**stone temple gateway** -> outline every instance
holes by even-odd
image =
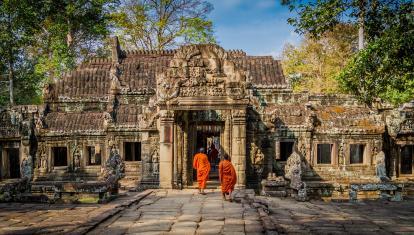
[[[121,182],[124,186],[141,184],[146,187],[177,188],[192,187],[195,181],[191,158],[199,147],[208,147],[214,142],[221,154],[226,153],[230,155],[238,176],[237,188],[258,188],[262,179],[272,172],[279,176],[284,175],[284,166],[295,148],[302,158],[302,179],[316,189],[330,185],[378,182],[377,169],[380,163],[385,166],[385,173],[393,182],[410,184],[414,178],[414,103],[408,103],[397,109],[378,101],[370,109],[349,96],[341,95],[332,96],[293,92],[287,79],[283,74],[280,62],[269,56],[249,56],[240,50],[227,51],[216,45],[193,45],[183,46],[175,50],[155,51],[130,51],[121,49],[117,39],[113,38],[112,58],[97,58],[84,63],[60,80],[46,86],[43,92],[44,104],[37,106],[15,106],[0,111],[0,176],[2,181],[22,177],[21,163],[26,159],[31,159],[33,169],[30,177],[34,184],[50,184],[69,181],[86,182],[100,180],[111,150],[116,148],[125,163],[125,177]],[[377,159],[381,152],[386,155],[382,162]]]

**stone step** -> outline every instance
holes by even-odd
[[[220,182],[218,181],[207,181],[206,186],[207,189],[220,189],[221,187]],[[192,189],[197,189],[198,187],[198,183],[196,182],[193,183],[195,184],[188,186],[186,187]]]

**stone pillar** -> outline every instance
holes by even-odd
[[[151,170],[151,166],[152,162],[151,161],[153,148],[152,150],[148,132],[143,132],[141,135],[141,158],[142,166],[141,164],[142,181],[151,181],[153,180],[153,176]]]
[[[183,141],[183,146],[182,150],[183,158],[183,181],[185,185],[189,185],[191,177],[189,172],[191,172],[188,155],[189,157],[188,141],[189,133],[188,116],[188,112],[185,112],[184,115],[184,120]]]
[[[237,181],[236,188],[246,188],[246,110],[232,110],[232,133],[231,152],[232,162],[235,168],[237,176]]]
[[[160,188],[172,188],[173,178],[173,158],[174,154],[173,147],[173,135],[174,113],[166,110],[160,110],[160,125],[159,129],[160,139],[160,168],[159,170]]]
[[[230,147],[231,145],[231,113],[226,111],[225,116],[224,136],[223,138],[225,140],[221,144],[222,147],[224,152],[228,154],[230,156],[232,156]]]

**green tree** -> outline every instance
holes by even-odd
[[[339,84],[335,78],[338,74],[345,66],[347,62],[356,52],[357,30],[353,25],[347,24],[339,24],[331,32],[326,32],[317,39],[312,37],[308,33],[298,47],[287,43],[283,51],[282,62],[284,72],[291,81],[294,91],[302,91],[306,90],[312,93],[336,93],[340,91]]]
[[[38,42],[32,46],[32,53],[38,58],[38,62],[36,66],[36,72],[45,74],[50,79],[56,79],[61,77],[62,73],[74,68],[80,62],[92,56],[96,56],[104,45],[105,39],[108,35],[108,22],[110,13],[116,5],[117,0],[63,0],[59,1],[45,1],[43,13],[45,17],[40,26],[41,30],[36,36]]]
[[[339,80],[344,90],[354,94],[362,100],[369,104],[377,97],[381,98],[395,104],[400,104],[414,99],[414,12],[414,5],[407,4],[393,10],[393,12],[385,13],[385,16],[381,14],[387,22],[386,24],[380,24],[380,27],[386,27],[386,28],[378,30],[379,25],[372,25],[377,33],[372,41],[368,44],[366,48],[353,58],[338,77]]]
[[[344,91],[354,94],[369,105],[377,96],[396,104],[402,103],[414,98],[413,56],[414,50],[413,32],[414,4],[411,0],[323,0],[300,2],[292,0],[282,0],[282,3],[290,5],[291,10],[297,10],[299,16],[288,21],[296,27],[296,31],[317,38],[330,31],[341,22],[348,22],[359,26],[361,39],[361,27],[366,40],[365,48],[355,55],[338,77],[340,84]]]
[[[62,73],[74,68],[77,64],[91,56],[99,55],[106,52],[102,48],[109,33],[108,26],[109,15],[118,0],[63,0],[59,1],[51,0],[5,0],[0,2],[0,53],[1,57],[0,64],[0,70],[1,78],[8,77],[9,90],[8,95],[0,88],[0,105],[5,104],[6,95],[9,99],[9,104],[14,104],[15,99],[18,103],[27,103],[39,100],[40,88],[46,80],[57,79],[61,77]],[[14,96],[19,93],[19,98]]]
[[[0,2],[0,77],[3,83],[8,79],[8,93],[4,92],[4,89],[0,91],[0,97],[1,95],[0,102],[5,104],[8,97],[8,103],[12,105],[15,103],[15,84],[16,78],[23,79],[21,70],[23,71],[25,67],[24,59],[25,53],[25,46],[33,42],[33,36],[36,32],[38,23],[42,20],[39,10],[41,6],[40,2],[35,0],[4,0]]]
[[[119,35],[121,43],[125,44],[126,46],[138,49],[159,50],[173,47],[180,44],[193,43],[207,43],[215,41],[213,34],[213,26],[211,21],[207,19],[207,14],[213,9],[211,4],[206,1],[200,0],[144,0],[140,1],[128,0],[124,0],[119,10],[112,14],[113,18],[113,29],[115,34]]]

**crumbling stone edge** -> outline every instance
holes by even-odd
[[[130,199],[117,205],[112,209],[110,209],[100,215],[95,217],[91,220],[90,221],[86,221],[87,226],[81,226],[78,228],[74,230],[67,234],[87,234],[98,226],[121,212],[125,209],[133,205],[138,203],[152,193],[154,191],[149,189],[135,195]],[[112,201],[115,202],[117,201]]]
[[[271,214],[271,210],[269,209],[269,205],[270,203],[267,197],[263,196],[254,196],[252,200],[251,201],[251,205],[255,208],[257,209],[261,221],[266,235],[284,234],[287,232],[281,227],[277,226],[277,224],[273,223],[269,215]]]
[[[243,192],[245,193],[240,193],[235,196],[235,201],[239,203],[248,204],[253,208],[254,208],[258,211],[260,220],[262,224],[263,228],[264,234],[269,235],[285,234],[286,232],[283,228],[273,223],[270,217],[271,212],[269,208],[269,206],[271,203],[268,198],[269,197],[255,195],[254,190],[253,193]]]

